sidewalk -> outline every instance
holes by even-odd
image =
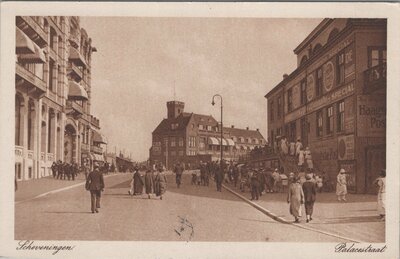
[[[45,177],[44,178],[21,181],[18,182],[18,188],[15,194],[15,202],[19,202],[31,199],[41,194],[71,186],[85,182],[85,177],[83,173],[80,173],[75,179],[75,181],[69,180],[65,180],[55,179],[51,176]],[[116,173],[110,173],[107,175],[112,175]]]
[[[313,220],[307,224],[305,220],[305,209],[303,204],[302,209],[302,215],[299,226],[326,232],[341,236],[346,237],[365,242],[385,242],[385,223],[379,219],[377,211],[377,196],[365,194],[347,194],[347,202],[337,202],[335,193],[318,193],[314,207]],[[287,192],[283,193],[267,193],[262,195],[258,201],[254,201],[254,203],[268,210],[285,221],[293,223],[294,219],[289,212],[289,205],[287,202]],[[252,198],[249,190],[244,193],[230,184],[225,184],[226,187],[248,199]]]

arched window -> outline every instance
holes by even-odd
[[[318,45],[317,43],[313,49],[313,53],[314,55],[319,52],[322,48],[322,45],[318,43]]]
[[[328,37],[328,42],[332,40],[332,39],[336,37],[336,36],[339,32],[340,31],[336,28],[334,28],[330,33]]]
[[[300,64],[300,66],[304,64],[308,59],[308,58],[306,55],[302,57]]]

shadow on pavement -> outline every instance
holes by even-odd
[[[358,223],[377,222],[381,222],[381,220],[376,216],[361,216],[363,217],[358,216],[356,217],[343,217],[331,218],[327,218],[323,221],[325,222],[318,223],[320,222],[314,222],[312,223],[316,225],[319,224],[341,224]]]

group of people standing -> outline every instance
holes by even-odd
[[[56,161],[58,162],[53,162],[52,166],[51,167],[53,178],[57,179],[66,180],[75,180],[75,178],[78,174],[80,172],[78,164],[75,162],[69,163],[63,162],[60,160]]]
[[[130,189],[128,192],[129,195],[143,195],[143,186],[149,199],[151,198],[151,194],[154,194],[162,200],[163,199],[163,195],[166,191],[167,187],[167,179],[162,167],[163,166],[158,166],[155,171],[149,168],[142,168],[146,171],[143,176],[138,166],[135,166],[133,173]]]

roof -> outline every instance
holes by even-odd
[[[319,35],[334,19],[333,19],[326,18],[321,21],[307,37],[294,49],[294,53],[297,54],[310,44],[309,43]]]
[[[192,115],[194,120],[197,124],[208,125],[215,126],[219,123],[210,115],[206,115],[198,114],[193,113]]]
[[[249,130],[245,129],[224,127],[224,133],[228,133],[232,136],[238,137],[249,138],[254,138],[266,140],[258,130]]]
[[[192,114],[190,113],[182,113],[177,117],[175,118],[163,119],[153,132],[153,134],[156,133],[163,133],[166,131],[172,130],[171,129],[171,124],[176,123],[178,124],[178,126],[175,130],[185,130],[192,116]]]

